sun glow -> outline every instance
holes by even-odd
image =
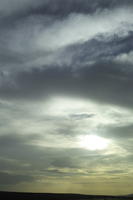
[[[109,144],[109,141],[107,139],[94,135],[89,135],[83,136],[83,135],[79,137],[80,141],[80,145],[83,149],[84,148],[94,151],[95,150],[103,150],[107,148]]]

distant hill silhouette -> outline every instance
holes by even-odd
[[[73,194],[65,194],[43,193],[25,193],[9,192],[0,192],[0,199],[4,199],[21,200],[88,200],[116,200],[133,200],[132,195],[124,196],[110,196],[94,195],[89,195]]]
[[[126,195],[129,197],[133,197],[133,194],[128,194],[130,195]]]

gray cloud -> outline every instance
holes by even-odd
[[[74,114],[70,115],[70,117],[76,120],[79,120],[86,119],[90,118],[94,116],[94,114],[80,113],[82,114]]]
[[[29,176],[25,175],[27,176],[23,175],[15,175],[2,172],[0,172],[0,185],[12,185],[17,184],[23,182],[29,182],[33,181],[33,177]]]
[[[47,97],[53,95],[68,95],[93,99],[97,101],[113,104],[111,103],[121,105],[132,107],[132,80],[131,76],[132,72],[123,70],[125,64],[117,64],[109,62],[94,64],[92,67],[86,67],[78,69],[77,72],[71,73],[71,68],[65,67],[61,69],[57,67],[50,67],[45,70],[39,70],[35,69],[28,73],[26,72],[19,74],[16,82],[17,88],[12,87],[4,86],[0,89],[1,95],[5,97],[10,98],[10,97],[19,99],[20,98],[31,98],[29,99],[35,98],[35,99],[42,96]]]
[[[99,180],[104,184],[106,179],[113,179],[113,188],[117,181],[126,180],[128,176],[132,177],[132,143],[133,97],[132,93],[133,77],[133,64],[132,60],[133,48],[133,24],[132,20],[133,16],[133,2],[126,0],[45,0],[41,0],[37,1],[33,0],[12,0],[12,4],[9,0],[0,0],[0,27],[1,31],[0,40],[0,152],[0,187],[6,189],[11,188],[17,191],[21,184],[26,188],[39,188],[45,186],[47,191],[56,191],[52,189],[58,182],[65,186],[74,183],[81,183],[77,186],[80,192],[85,192],[82,182],[86,184],[94,188],[92,183],[96,181],[96,189]],[[104,138],[108,141],[108,145],[105,149],[99,150],[90,150],[88,146],[82,146],[87,135],[97,135]],[[120,185],[121,191],[126,188]],[[129,192],[129,187],[125,190]]]
[[[122,139],[127,138],[132,138],[133,125],[132,124],[130,125],[123,126],[122,124],[119,126],[114,127],[110,127],[106,128],[108,129],[107,131],[105,127],[105,130],[106,134],[105,132],[106,136],[108,133],[108,135],[118,139],[118,141],[121,137],[121,139],[124,138]]]
[[[112,174],[118,174],[125,173],[125,171],[123,170],[114,170],[110,171],[107,171],[107,173]]]
[[[96,38],[90,41],[86,42],[82,44],[76,44],[65,48],[61,54],[61,56],[66,55],[67,60],[70,60],[68,65],[68,61],[62,60],[60,63],[62,64],[56,64],[45,65],[38,70],[36,66],[28,72],[21,72],[16,75],[15,76],[9,73],[1,72],[1,86],[0,91],[1,95],[7,98],[11,97],[16,98],[25,98],[26,96],[32,99],[41,96],[47,97],[51,94],[55,96],[54,91],[58,94],[71,95],[87,97],[100,101],[104,101],[108,103],[120,104],[127,106],[132,106],[132,86],[132,65],[120,62],[121,63],[115,62],[115,57],[122,54],[128,54],[132,49],[132,32],[130,32],[128,36],[120,38],[117,36],[106,41],[106,36],[101,39],[101,37]],[[70,53],[73,56],[70,59]],[[58,58],[57,61],[55,59],[55,63],[58,62]],[[101,91],[104,91],[101,96]],[[7,61],[9,63],[8,58]],[[14,57],[15,60],[15,54]]]
[[[0,6],[1,4],[1,11],[5,11],[9,14],[10,12],[23,11],[24,13],[23,9],[27,9],[27,12],[31,14],[35,14],[33,13],[39,14],[52,15],[56,16],[60,16],[64,17],[69,14],[72,13],[91,13],[97,11],[95,10],[104,9],[110,9],[115,7],[128,6],[133,6],[132,1],[128,0],[117,0],[119,1],[111,0],[95,0],[97,1],[89,0],[83,0],[85,1],[79,0],[63,0],[63,4],[61,0],[55,0],[57,1],[51,0],[46,0],[45,2],[41,0],[40,0],[37,2],[33,0],[23,1],[19,1],[13,0],[12,6],[9,6],[9,2],[8,0],[4,1],[2,0]]]

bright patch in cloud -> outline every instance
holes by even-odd
[[[93,151],[94,150],[103,150],[107,148],[109,144],[109,141],[107,139],[94,135],[87,135],[85,136],[80,136],[80,146],[84,148],[86,148]]]

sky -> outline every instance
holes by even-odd
[[[38,192],[46,192],[119,195],[133,193],[133,149],[132,145],[133,141],[133,0],[127,0],[12,0],[0,0],[0,190],[5,191]]]

